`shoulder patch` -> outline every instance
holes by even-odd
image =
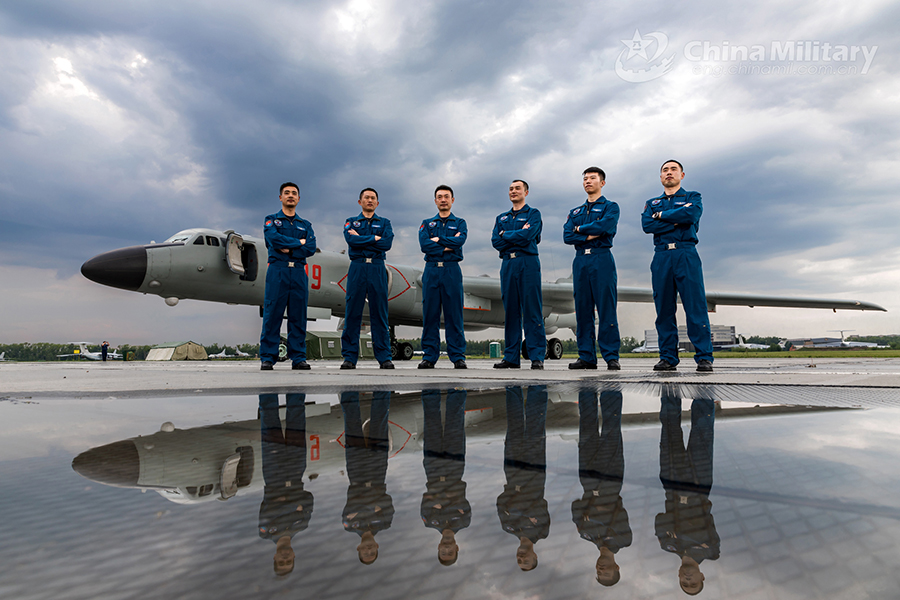
[[[273,222],[272,220],[268,220],[265,222],[265,226],[270,226],[274,223]]]
[[[422,223],[419,228],[420,230],[424,229],[425,225],[425,223]]]
[[[347,229],[350,227],[350,221],[348,220],[345,224],[344,228]]]

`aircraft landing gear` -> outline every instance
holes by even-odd
[[[390,328],[391,352],[392,360],[411,360],[414,354],[413,346],[407,342],[398,342],[395,333],[395,326],[391,325]]]
[[[557,338],[552,338],[547,341],[546,352],[546,358],[556,360],[562,358],[563,350],[562,342]],[[521,354],[523,359],[529,360],[529,358],[525,342],[523,340],[522,345]]]

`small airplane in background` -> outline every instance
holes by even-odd
[[[873,348],[880,349],[886,348],[889,346],[879,345],[873,342],[868,342],[850,341],[846,340],[844,335],[846,331],[855,331],[853,330],[828,330],[831,332],[840,332],[840,342],[839,346],[843,348]]]
[[[235,232],[195,228],[176,233],[164,242],[118,249],[95,256],[82,265],[81,272],[87,278],[99,284],[140,293],[159,295],[171,307],[186,299],[258,306],[263,306],[267,253],[264,240]],[[317,250],[307,261],[309,285],[308,318],[312,320],[344,316],[347,275],[350,261],[346,253]],[[410,360],[413,356],[412,344],[396,341],[395,328],[399,325],[422,327],[422,266],[408,266],[385,263],[388,279],[388,316],[394,359]],[[464,326],[469,332],[504,326],[505,316],[502,304],[500,280],[495,276],[463,277],[464,297]],[[868,302],[821,298],[798,298],[706,292],[708,310],[713,313],[718,305],[886,311],[880,306]],[[542,291],[545,331],[548,336],[563,328],[575,330],[573,283],[569,277],[552,282],[542,282]],[[618,287],[618,302],[653,302],[652,290],[644,288]],[[547,348],[548,358],[561,359],[563,344],[557,337],[549,337]]]
[[[86,342],[68,342],[71,344],[77,344],[79,347],[71,354],[58,354],[57,357],[82,357],[94,361],[102,361],[102,352],[92,352],[88,350]],[[122,358],[122,355],[110,349],[107,354],[107,360],[118,360]]]
[[[238,355],[229,355],[227,352],[227,347],[224,347],[220,353],[212,354],[208,355],[208,359],[215,359],[232,358]]]
[[[10,360],[8,359],[6,359],[5,356],[5,351],[1,353],[0,354],[0,362],[6,362]]]
[[[235,346],[235,356],[243,358],[247,357],[251,357],[249,353],[242,352],[239,348],[239,347]]]
[[[747,343],[744,339],[742,335],[738,336],[739,343],[735,344],[723,345],[719,347],[722,349],[739,349],[762,350],[768,350],[770,346],[763,344]]]

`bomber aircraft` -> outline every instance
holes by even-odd
[[[178,232],[163,242],[122,248],[97,255],[82,265],[81,272],[87,278],[97,283],[121,289],[160,296],[172,307],[183,299],[189,299],[259,306],[261,315],[264,298],[267,251],[263,239],[230,231],[195,228]],[[312,320],[345,316],[345,286],[350,260],[346,254],[317,249],[307,260],[309,282],[308,317]],[[395,333],[396,325],[422,327],[422,266],[408,266],[386,263],[389,294],[389,322],[394,359],[410,360],[414,350],[409,343],[397,343]],[[484,275],[463,278],[465,329],[472,331],[504,326],[504,315],[499,278]],[[707,307],[713,313],[718,305],[781,307],[886,311],[880,306],[868,302],[834,299],[780,297],[712,292],[707,291]],[[542,284],[543,308],[546,334],[551,335],[561,328],[575,329],[573,286],[570,278]],[[652,290],[644,288],[618,287],[618,302],[653,302]],[[547,356],[553,359],[562,358],[562,342],[553,336],[548,341]]]

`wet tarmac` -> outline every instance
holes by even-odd
[[[311,376],[282,369],[266,380],[250,363],[174,365],[123,364],[3,365],[0,369],[0,476],[2,495],[0,598],[680,598],[699,589],[699,597],[746,599],[896,599],[900,588],[900,447],[896,433],[900,425],[899,361],[819,360],[815,370],[795,361],[718,361],[713,379],[687,370],[660,378],[642,361],[625,362],[622,373],[572,374],[561,361],[543,372],[522,371],[509,381],[478,360],[464,374],[444,368],[423,374],[404,364],[388,377],[373,368],[347,374],[320,363]]]

